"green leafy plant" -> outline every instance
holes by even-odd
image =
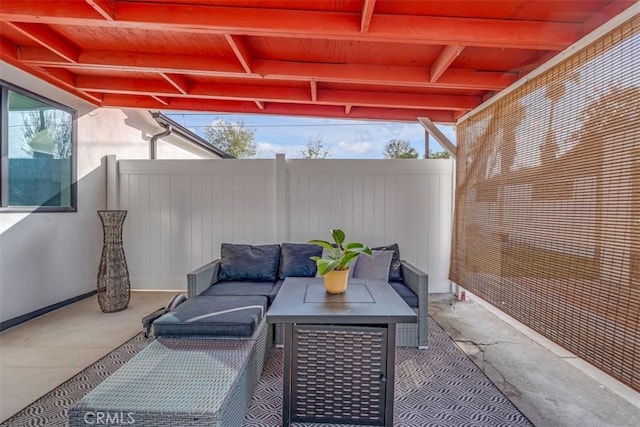
[[[327,273],[336,270],[346,270],[350,262],[356,258],[361,254],[365,254],[369,256],[373,255],[371,249],[367,246],[361,243],[353,242],[344,244],[345,234],[343,230],[339,229],[331,229],[331,234],[335,243],[333,244],[327,241],[321,240],[309,240],[308,243],[320,246],[328,251],[323,257],[315,256],[309,258],[316,262],[319,274],[323,276]]]

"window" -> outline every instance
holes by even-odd
[[[75,133],[76,114],[74,110],[5,83],[1,83],[2,93],[1,130],[2,148],[1,211],[39,211],[44,212],[75,211],[76,203],[75,181],[76,177],[75,152]]]

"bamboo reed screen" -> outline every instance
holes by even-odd
[[[634,389],[640,391],[640,341],[639,322],[640,300],[640,16],[627,23],[458,125],[457,188],[450,279]]]

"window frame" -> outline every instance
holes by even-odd
[[[0,149],[1,153],[0,166],[0,213],[17,213],[46,212],[50,213],[61,212],[77,212],[77,110],[44,97],[1,80],[0,81],[1,98],[0,105]],[[9,145],[8,136],[8,98],[9,90],[26,97],[32,98],[37,101],[71,114],[72,119],[71,138],[71,163],[70,206],[13,206],[8,204],[9,190],[9,164],[8,149]]]

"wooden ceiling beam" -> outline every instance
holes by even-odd
[[[445,72],[438,82],[433,83],[429,82],[429,71],[422,67],[406,66],[387,66],[356,64],[332,64],[295,62],[264,60],[254,60],[254,72],[264,78],[300,80],[314,79],[320,81],[346,83],[397,85],[461,89],[496,90],[504,89],[517,79],[516,74],[497,72],[477,72],[472,70],[450,69]]]
[[[44,81],[69,92],[90,103],[96,105],[100,104],[100,99],[91,94],[76,89],[74,81],[69,78],[71,74],[68,70],[62,69],[58,69],[66,75],[62,79],[60,74],[56,74],[53,70],[40,67],[32,66],[25,64],[19,60],[17,55],[18,47],[12,42],[4,37],[0,37],[0,46],[3,46],[0,50],[0,59]]]
[[[169,104],[169,100],[165,98],[153,95],[151,95],[151,98],[164,105],[164,106],[168,106]]]
[[[164,80],[134,79],[96,77],[78,76],[76,79],[76,87],[80,90],[107,93],[131,94],[144,95],[169,96],[174,96],[181,93],[175,87]]]
[[[197,82],[192,83],[188,94],[180,94],[170,85],[164,81],[160,80],[126,79],[122,78],[98,78],[79,76],[74,80],[78,90],[106,93],[119,94],[146,95],[241,101],[250,101],[305,104],[315,101],[310,101],[306,90],[301,88],[274,86],[255,86],[201,83]],[[339,90],[327,89],[318,94],[317,103],[323,105],[376,107],[385,108],[421,109],[436,110],[457,110],[468,111],[478,106],[482,98],[473,96],[415,94],[405,93]]]
[[[8,62],[13,63],[14,61],[18,61],[18,47],[15,43],[8,39],[0,35],[0,46],[2,47],[0,50],[0,59],[4,60]]]
[[[344,106],[332,106],[312,104],[307,105],[274,103],[264,104],[264,109],[260,109],[254,102],[180,98],[174,98],[169,101],[169,105],[166,106],[148,96],[141,96],[110,94],[105,94],[101,105],[108,107],[158,109],[167,109],[193,111],[227,112],[234,113],[287,115],[296,116],[384,120],[411,122],[417,121],[417,117],[429,117],[432,121],[442,123],[454,123],[453,113],[440,110],[419,110],[387,108],[353,107],[348,115],[345,111]]]
[[[311,96],[311,100],[312,102],[316,102],[317,100],[317,83],[315,80],[311,80],[310,83]]]
[[[56,68],[50,69],[41,68],[41,71],[47,75],[57,83],[57,86],[80,95],[84,98],[89,100],[96,104],[100,104],[102,100],[100,96],[97,96],[91,93],[91,90],[87,91],[77,87],[77,77],[68,70]]]
[[[19,59],[30,65],[39,66],[139,72],[154,72],[216,76],[231,76],[252,79],[266,79],[308,81],[312,80],[343,83],[414,86],[436,88],[483,90],[502,90],[517,80],[517,74],[497,72],[480,72],[462,69],[447,69],[436,83],[430,83],[428,70],[422,67],[412,66],[389,66],[354,64],[333,64],[262,60],[253,60],[253,74],[247,75],[234,58],[203,56],[151,54],[125,52],[81,51],[77,64],[69,64],[44,49],[22,46],[19,50]]]
[[[110,21],[114,21],[113,10],[113,1],[110,2],[105,0],[86,0],[86,2],[106,20]]]
[[[197,4],[175,4],[170,7],[163,7],[153,3],[114,2],[113,21],[105,21],[102,15],[96,16],[94,8],[83,2],[31,2],[4,0],[0,4],[0,19],[6,21],[85,26],[114,26],[162,31],[174,30],[192,32],[277,37],[325,39],[430,44],[443,45],[447,44],[522,49],[563,50],[583,35],[581,24],[560,22],[522,21],[516,20],[376,14],[376,25],[367,32],[361,32],[363,14],[359,13],[242,7],[227,7]]]
[[[481,97],[472,96],[450,95],[439,95],[404,93],[360,91],[342,90],[330,90],[324,89],[319,94],[317,102],[321,104],[330,105],[346,105],[358,106],[403,108],[414,109],[455,110],[470,110],[481,104]]]
[[[199,55],[166,54],[131,52],[123,52],[88,50],[81,51],[76,65],[62,62],[55,56],[43,49],[25,46],[20,48],[19,59],[29,64],[56,67],[84,68],[89,69],[143,72],[157,72],[182,74],[225,75],[245,75],[244,70],[233,57],[218,57]]]
[[[254,102],[256,105],[260,110],[264,110],[265,108],[264,103],[260,101],[255,100]]]
[[[618,0],[609,2],[609,4],[605,5],[598,13],[594,14],[583,23],[583,33],[588,34],[604,24],[612,17],[620,14],[638,1],[636,0]]]
[[[349,115],[351,111],[352,105],[348,104],[346,105],[345,106],[345,114],[348,115]]]
[[[430,70],[430,82],[433,83],[437,82],[438,80],[460,54],[465,47],[461,45],[455,44],[453,45],[449,45],[445,47],[437,59],[433,63]]]
[[[251,74],[252,72],[251,66],[252,60],[252,56],[250,50],[242,36],[236,36],[228,34],[224,34],[226,39],[239,61],[246,73]]]
[[[170,84],[178,91],[183,94],[188,94],[188,83],[187,79],[183,76],[178,74],[171,74],[160,72],[159,74]]]
[[[361,15],[361,21],[360,30],[363,34],[369,31],[369,30],[376,0],[364,0],[363,7]]]
[[[244,85],[222,84],[213,84],[196,82],[191,85],[190,97],[251,101],[257,100],[261,101],[280,102],[309,103],[308,91],[303,88],[272,86],[256,86]]]
[[[80,49],[70,41],[62,37],[48,27],[43,25],[28,23],[22,23],[6,22],[6,24],[51,52],[69,62],[77,62],[79,55]]]

